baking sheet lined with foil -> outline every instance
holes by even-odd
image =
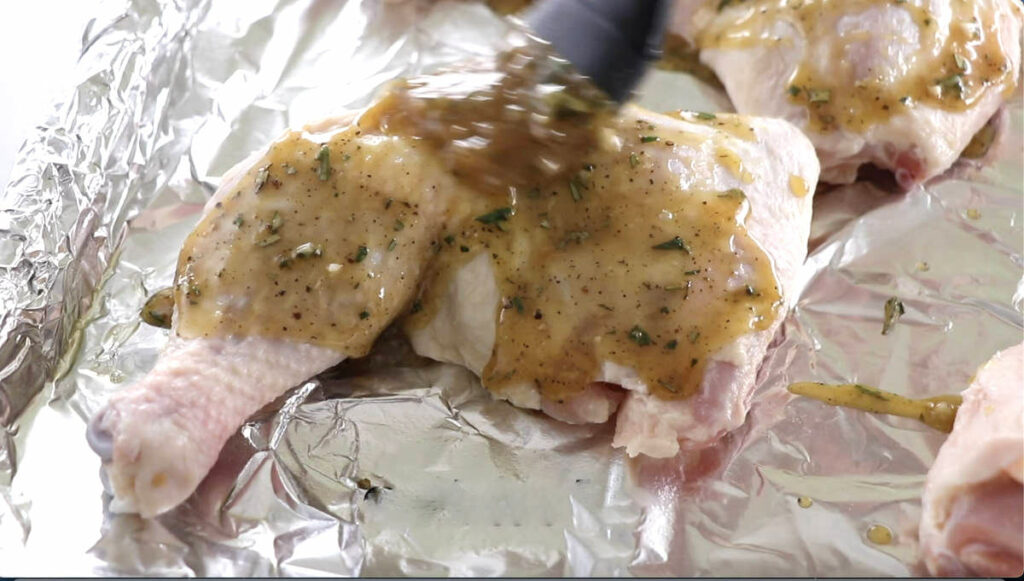
[[[397,334],[389,333],[367,360],[350,362],[295,390],[253,417],[227,445],[217,465],[192,498],[167,515],[150,521],[111,511],[98,474],[99,462],[84,442],[85,421],[113,392],[138,379],[152,366],[168,332],[141,324],[137,315],[147,295],[171,282],[177,251],[222,173],[286,129],[367,104],[377,87],[390,79],[498,50],[508,25],[475,2],[408,0],[289,0],[236,3],[135,0],[109,4],[84,35],[86,48],[68,100],[29,139],[3,198],[0,245],[0,573],[7,575],[177,574],[214,575],[906,575],[916,571],[914,539],[924,476],[945,436],[912,421],[825,406],[784,392],[791,380],[856,381],[916,397],[960,391],[993,352],[1021,340],[1024,308],[1022,203],[1024,103],[1019,93],[1003,115],[999,137],[984,163],[961,162],[948,178],[899,196],[860,184],[818,193],[803,292],[765,359],[749,421],[710,451],[669,461],[629,461],[611,446],[610,426],[570,426],[492,399],[468,371],[415,357]],[[723,110],[726,99],[682,73],[654,70],[641,89],[640,102],[653,109]],[[900,296],[907,310],[890,334],[881,336],[885,300]],[[865,538],[874,523],[894,531],[893,543],[878,546]]]

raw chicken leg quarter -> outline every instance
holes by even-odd
[[[606,422],[618,411],[614,444],[634,454],[664,457],[706,445],[742,423],[750,403],[756,371],[769,342],[797,293],[796,269],[804,260],[818,167],[811,143],[785,121],[699,113],[655,114],[633,107],[590,119],[575,113],[554,115],[550,134],[447,120],[462,105],[479,115],[514,110],[500,103],[488,112],[477,100],[432,100],[419,95],[413,82],[393,89],[356,120],[336,120],[288,134],[228,174],[181,251],[174,291],[173,335],[154,369],[143,380],[116,394],[90,425],[90,440],[102,457],[116,498],[149,517],[164,512],[188,497],[215,462],[223,444],[248,416],[292,387],[347,358],[365,355],[384,328],[400,319],[418,353],[469,367],[496,396],[569,422]]]
[[[931,575],[964,576],[1019,577],[1024,571],[1024,390],[1024,343],[1001,351],[979,370],[971,386],[963,392],[963,399],[951,434],[940,450],[927,476],[923,498],[923,511],[919,534],[924,561]]]
[[[1018,86],[1024,13],[1020,0],[736,0],[678,0],[671,27],[679,43],[699,53],[698,59],[718,76],[739,113],[784,118],[801,127],[815,145],[822,165],[822,182],[851,183],[863,163],[892,171],[899,184],[907,189],[946,171]]]

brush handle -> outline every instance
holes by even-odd
[[[547,0],[532,7],[524,18],[539,37],[552,44],[559,54],[574,65],[579,72],[591,78],[597,86],[618,102],[627,100],[645,72],[650,62],[660,57],[671,0]]]

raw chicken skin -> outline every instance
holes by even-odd
[[[136,511],[145,517],[152,517],[174,507],[189,496],[216,461],[224,444],[252,414],[304,379],[315,375],[341,361],[342,357],[335,351],[311,345],[261,337],[184,339],[172,337],[153,370],[141,381],[114,396],[105,409],[90,426],[90,441],[97,451],[107,453],[106,474],[124,510]]]
[[[797,296],[797,270],[805,258],[812,204],[811,195],[798,196],[792,191],[793,175],[806,180],[803,188],[813,190],[818,169],[811,144],[790,124],[777,120],[720,115],[719,119],[736,118],[753,128],[757,138],[748,142],[706,124],[646,112],[628,107],[622,116],[639,118],[656,126],[663,140],[685,133],[701,135],[701,148],[686,148],[679,145],[690,140],[676,137],[676,149],[656,148],[656,171],[677,173],[681,193],[688,188],[722,191],[742,187],[751,206],[746,221],[747,231],[772,260],[785,303],[789,307]],[[684,400],[667,400],[652,396],[635,371],[606,360],[600,374],[586,391],[562,403],[543,397],[533,385],[523,384],[501,396],[521,407],[540,409],[555,418],[572,423],[602,423],[619,408],[613,446],[625,448],[631,456],[672,457],[681,448],[703,448],[743,422],[753,393],[756,371],[782,316],[769,329],[744,335],[713,357],[706,369],[697,394]],[[489,256],[482,252],[452,276],[435,317],[425,326],[408,330],[412,344],[418,353],[435,359],[464,365],[481,376],[495,345],[494,313],[500,298]],[[758,177],[750,183],[731,172],[717,156],[715,140],[738,155],[745,170]],[[701,310],[700,302],[686,305],[688,309]]]
[[[979,370],[971,386],[963,392],[963,403],[959,409],[953,430],[939,452],[926,480],[919,534],[922,556],[931,575],[958,576],[1019,577],[1024,571],[1024,343],[998,353]]]
[[[1024,13],[1018,0],[909,0],[902,2],[867,0],[808,0],[795,4],[786,0],[758,0],[726,3],[715,0],[679,0],[671,25],[673,32],[700,49],[699,60],[717,73],[738,113],[785,118],[802,128],[815,145],[822,167],[822,182],[851,183],[863,163],[892,171],[899,184],[908,189],[946,171],[1017,86],[1021,64],[1021,35]]]

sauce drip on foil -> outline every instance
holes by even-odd
[[[917,420],[933,428],[949,433],[952,429],[958,409],[963,399],[958,395],[946,395],[920,399],[912,399],[859,384],[844,384],[834,385],[812,382],[803,382],[790,385],[788,389],[792,393],[821,401],[830,405],[848,407],[874,413],[896,415]]]
[[[529,383],[557,401],[583,390],[609,361],[633,369],[656,396],[684,398],[696,391],[709,357],[744,334],[769,327],[779,313],[780,293],[770,260],[742,226],[750,205],[741,189],[717,190],[709,173],[679,168],[688,151],[711,147],[723,168],[745,183],[755,179],[729,145],[734,136],[753,140],[755,132],[737,117],[679,113],[677,117],[704,122],[709,127],[687,126],[632,108],[615,115],[601,95],[534,44],[503,55],[498,61],[393,84],[358,120],[331,133],[291,132],[275,143],[248,171],[225,178],[217,199],[187,241],[180,255],[175,288],[175,330],[180,336],[257,335],[314,343],[354,357],[365,354],[385,326],[402,315],[412,328],[430,321],[453,273],[483,253],[489,258],[501,297],[493,309],[497,330],[493,352],[481,380],[497,393],[515,384]]]

